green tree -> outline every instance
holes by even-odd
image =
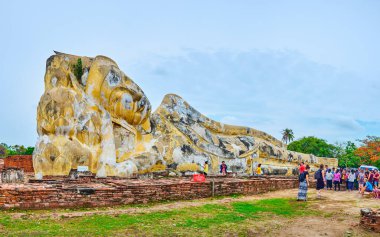
[[[289,142],[294,140],[294,134],[292,130],[292,129],[287,128],[283,130],[282,133],[282,141],[286,143],[287,145],[288,143]]]
[[[21,155],[32,155],[34,150],[34,147],[26,147],[23,145],[11,145],[11,146],[4,143],[0,143],[0,157],[2,156]],[[4,151],[5,149],[5,153]]]
[[[338,163],[339,167],[345,167],[356,168],[360,166],[361,164],[361,160],[359,156],[355,154],[356,149],[357,151],[357,147],[354,142],[348,141],[347,142],[340,144],[336,146],[340,151],[336,156],[338,159]]]
[[[312,136],[308,136],[310,137],[304,137],[298,140],[292,142],[287,146],[288,150],[304,153],[312,154],[316,156],[323,157],[335,157],[337,153],[337,149],[334,145],[330,144],[328,144],[325,140]]]

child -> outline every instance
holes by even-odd
[[[222,161],[222,164],[220,166],[220,173],[222,173],[222,175],[227,175],[227,164],[226,166],[225,161]]]

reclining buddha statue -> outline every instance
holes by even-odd
[[[68,175],[71,170],[84,165],[98,177],[114,176],[127,177],[138,174],[169,169],[180,171],[199,171],[204,162],[209,161],[211,173],[219,173],[219,163],[225,161],[230,171],[251,174],[255,164],[261,163],[264,171],[269,174],[294,174],[300,160],[314,165],[321,163],[336,167],[337,159],[322,158],[311,155],[288,151],[282,142],[267,134],[252,128],[227,125],[212,120],[199,113],[180,97],[173,94],[166,95],[158,108],[152,114],[150,102],[140,87],[121,71],[113,60],[104,56],[82,57],[57,52],[47,60],[45,79],[45,91],[40,100],[37,111],[37,131],[39,136],[33,156],[33,163],[36,176],[40,178],[47,175]]]

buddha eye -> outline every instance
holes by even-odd
[[[141,107],[145,106],[146,102],[145,98],[142,98],[139,102],[139,107]]]
[[[121,81],[121,77],[114,71],[112,70],[111,69],[106,77],[107,83],[108,81],[109,86],[113,87],[118,85]]]

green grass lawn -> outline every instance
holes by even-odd
[[[161,211],[131,215],[124,214],[116,216],[106,215],[96,215],[81,217],[53,219],[12,219],[9,213],[3,212],[0,218],[0,234],[8,236],[113,236],[117,235],[124,236],[168,236],[169,232],[171,236],[175,235],[182,236],[215,236],[219,232],[227,229],[232,232],[243,236],[251,224],[261,220],[276,217],[284,217],[289,218],[301,215],[306,215],[315,214],[315,211],[311,212],[307,207],[307,203],[299,202],[289,199],[275,198],[249,202],[233,201],[224,206],[219,204],[206,204],[201,206],[189,208],[176,209],[168,211]]]

